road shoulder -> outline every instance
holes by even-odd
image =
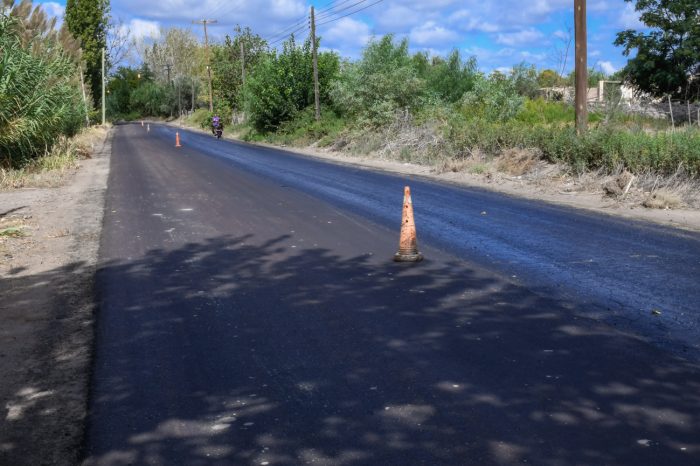
[[[92,357],[94,308],[93,283],[96,268],[109,166],[112,132],[90,158],[80,162],[80,166],[61,187],[41,189],[22,189],[0,193],[0,217],[22,223],[27,236],[16,238],[3,238],[0,244],[0,314],[3,324],[0,334],[0,395],[3,411],[2,428],[0,432],[0,464],[25,465],[75,465],[79,458],[86,414],[90,366]]]

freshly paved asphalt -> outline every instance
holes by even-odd
[[[460,188],[324,162],[275,150],[216,140],[203,134],[180,131],[184,148],[174,149],[174,128],[152,125],[150,134],[138,125],[123,125],[116,129],[97,286],[100,306],[85,464],[94,465],[283,465],[306,464],[359,465],[695,465],[700,464],[700,367],[698,363],[700,235],[590,214],[473,189]],[[428,260],[414,266],[390,262],[398,242],[402,189],[407,182],[412,187],[421,248]]]

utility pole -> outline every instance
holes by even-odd
[[[588,84],[587,53],[587,33],[586,10],[586,0],[574,0],[575,45],[575,123],[577,134],[581,135],[587,130],[588,114],[587,104]]]
[[[102,50],[101,67],[102,65],[102,90],[101,94],[102,114],[102,125],[105,126],[106,124],[106,103],[105,94],[106,96],[105,89],[106,82],[105,75],[105,47]]]
[[[209,109],[213,114],[213,94],[212,85],[211,70],[209,49],[208,38],[207,25],[217,23],[217,20],[207,19],[203,19],[198,21],[193,21],[193,24],[202,24],[204,28],[205,42],[205,47],[207,58],[207,71],[208,75],[209,97]]]
[[[315,117],[316,121],[320,121],[320,95],[318,75],[318,65],[317,48],[316,33],[315,16],[314,7],[311,6],[310,14],[311,24],[311,35],[312,45],[313,65],[314,90],[315,100]]]
[[[162,66],[167,69],[167,80],[169,87],[171,84],[171,71],[172,65],[169,63],[166,64]]]

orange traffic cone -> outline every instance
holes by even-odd
[[[176,143],[175,147],[182,147],[180,143],[180,141],[179,132],[176,132]]]
[[[412,202],[410,191],[410,187],[406,186],[404,192],[404,200],[399,248],[398,252],[394,256],[394,261],[399,262],[418,262],[424,258],[417,248],[417,239]]]

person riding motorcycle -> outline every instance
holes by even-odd
[[[218,115],[214,115],[212,118],[212,133],[219,139],[221,138],[223,131],[223,123]]]

